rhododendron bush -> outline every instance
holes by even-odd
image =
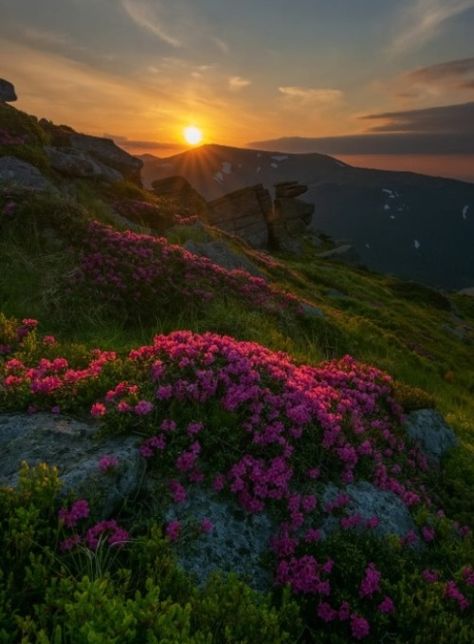
[[[138,311],[142,317],[159,312],[160,308],[198,307],[215,298],[217,294],[237,297],[258,308],[273,312],[289,309],[299,311],[298,301],[294,296],[274,288],[263,278],[253,276],[242,270],[229,270],[215,264],[207,258],[192,254],[180,246],[171,244],[164,238],[135,233],[130,231],[120,232],[97,222],[89,224],[81,238],[79,264],[72,278],[75,296],[78,290],[118,306],[136,315]]]
[[[194,486],[204,486],[223,498],[234,499],[247,513],[267,513],[275,528],[267,549],[276,589],[289,586],[301,605],[310,628],[330,627],[344,638],[365,639],[392,629],[406,609],[398,581],[397,563],[416,575],[412,583],[462,620],[472,619],[473,573],[468,560],[457,560],[454,568],[442,562],[453,561],[445,543],[472,553],[472,536],[445,518],[431,497],[426,458],[406,440],[401,426],[402,410],[394,399],[392,378],[374,367],[359,363],[349,356],[316,366],[296,364],[287,354],[273,352],[258,344],[209,333],[199,334],[180,331],[155,337],[152,344],[136,348],[124,356],[96,350],[79,366],[60,354],[57,345],[37,340],[44,356],[22,350],[3,358],[0,381],[1,399],[6,406],[32,411],[57,409],[89,413],[107,432],[137,433],[137,448],[158,481],[161,496],[168,504],[184,502]],[[382,546],[378,516],[362,516],[350,511],[350,499],[343,487],[359,480],[369,481],[377,488],[395,494],[410,512],[419,527]],[[82,543],[94,548],[102,537],[111,547],[117,544],[125,548],[134,528],[112,520],[98,523],[83,534],[69,535],[60,548],[68,554]],[[64,525],[71,528],[89,513],[81,500],[59,515]],[[178,520],[163,526],[169,541],[179,542],[183,530]],[[119,464],[107,456],[98,465],[104,476]],[[329,481],[340,490],[329,502],[324,494]],[[212,534],[213,525],[207,518],[201,527],[202,534]]]

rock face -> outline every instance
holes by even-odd
[[[435,409],[421,409],[408,414],[404,424],[404,428],[410,438],[418,443],[422,450],[431,461],[437,463],[446,452],[457,445],[457,441],[455,433],[446,423],[441,415]]]
[[[13,102],[17,100],[17,97],[15,91],[14,85],[10,82],[4,79],[0,79],[0,102]]]
[[[307,191],[307,186],[300,184],[296,181],[276,183],[275,186],[276,191],[273,212],[269,222],[271,240],[276,247],[285,250],[292,252],[298,252],[298,244],[296,244],[295,237],[304,232],[311,221],[314,210],[314,205],[307,203],[297,198]]]
[[[29,190],[39,192],[53,191],[55,189],[52,183],[42,175],[40,171],[34,166],[24,161],[12,156],[5,156],[0,158],[0,188]]]
[[[207,242],[196,242],[192,240],[188,240],[183,246],[192,253],[206,257],[216,264],[230,270],[235,269],[240,269],[257,276],[263,275],[258,269],[247,257],[235,253],[225,242],[216,240]]]
[[[176,202],[176,206],[179,208],[179,214],[184,215],[192,215],[199,214],[202,218],[207,218],[208,205],[204,199],[192,186],[186,179],[180,176],[174,176],[152,182],[152,187],[153,191],[156,195]]]
[[[383,536],[391,534],[403,536],[411,530],[415,530],[416,526],[406,506],[399,497],[392,492],[380,490],[367,481],[362,481],[348,485],[341,490],[332,484],[328,484],[322,496],[323,504],[330,502],[341,492],[347,493],[350,498],[350,502],[348,506],[349,514],[359,514],[364,521],[376,516],[380,524],[374,529],[374,533]],[[337,519],[330,517],[324,521],[323,532],[327,535],[339,527]]]
[[[186,502],[171,506],[167,512],[166,520],[190,521],[200,523],[204,518],[211,521],[213,528],[208,534],[204,534],[192,545],[186,545],[178,551],[178,558],[182,566],[189,572],[195,575],[199,583],[203,584],[211,573],[215,571],[233,572],[246,577],[250,585],[259,590],[268,590],[271,582],[270,575],[261,564],[260,558],[268,549],[269,542],[274,530],[273,523],[265,513],[250,515],[230,502],[219,499],[211,492],[196,488],[190,493]]]
[[[12,486],[16,484],[20,463],[25,460],[30,466],[43,462],[58,466],[64,492],[73,491],[94,500],[104,516],[109,516],[123,499],[137,491],[140,485],[143,469],[143,460],[139,456],[135,437],[108,439],[101,442],[95,440],[96,426],[51,414],[42,413],[33,415],[17,414],[0,414],[0,485]],[[105,455],[114,455],[120,462],[116,470],[106,473],[101,472],[98,466],[99,459]]]
[[[268,222],[272,213],[272,201],[269,193],[260,183],[254,186],[233,192],[209,203],[209,213],[208,217],[209,223],[227,232],[238,236],[255,248],[264,248],[268,246],[269,238]]]
[[[174,216],[169,213],[164,213],[156,204],[140,200],[132,199],[122,199],[114,203],[114,209],[117,214],[133,225],[143,228],[151,229],[159,233],[163,233],[169,228],[174,225]]]
[[[79,133],[66,126],[57,126],[43,118],[39,124],[49,135],[51,139],[51,147],[48,152],[57,170],[67,175],[81,177],[97,177],[111,181],[121,180],[125,179],[141,185],[140,172],[143,164],[141,160],[129,154],[124,150],[117,146],[113,140]]]
[[[62,174],[73,177],[95,179],[110,182],[115,182],[123,180],[122,174],[116,170],[96,160],[86,153],[71,147],[66,147],[60,148],[46,145],[44,149],[50,162],[52,168]]]

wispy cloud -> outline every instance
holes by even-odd
[[[434,38],[442,29],[449,20],[474,7],[474,0],[414,0],[402,14],[397,28],[398,32],[389,49],[391,53],[396,54],[419,48]]]
[[[228,44],[223,40],[222,39],[217,37],[213,37],[212,39],[217,48],[224,54],[228,54],[230,52],[230,48]]]
[[[247,79],[243,78],[239,76],[234,76],[228,79],[229,86],[232,91],[239,91],[244,88],[250,85],[251,81]]]
[[[441,106],[415,110],[371,114],[361,117],[362,120],[384,122],[370,128],[369,132],[405,132],[428,133],[434,134],[439,133],[454,133],[474,135],[474,101],[469,103]]]
[[[172,33],[166,24],[162,14],[162,6],[160,2],[155,2],[152,4],[146,0],[121,0],[123,8],[130,18],[139,26],[150,32],[169,45],[177,48],[182,46],[182,42],[176,35]]]
[[[278,89],[281,94],[286,98],[292,101],[305,104],[312,103],[312,104],[325,105],[332,104],[339,101],[343,98],[343,93],[340,89],[322,88],[312,88],[297,86],[280,86]]]

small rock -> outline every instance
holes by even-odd
[[[13,188],[17,188],[40,192],[54,191],[55,189],[52,183],[42,175],[40,171],[34,166],[24,161],[12,156],[0,157],[0,187],[9,189]]]
[[[446,423],[441,415],[435,409],[423,409],[414,411],[407,415],[404,424],[404,428],[408,435],[411,439],[418,442],[423,452],[434,462],[438,462],[445,453],[450,449],[456,446],[458,441],[454,432]]]
[[[356,265],[360,263],[360,258],[357,252],[353,246],[349,244],[345,244],[317,255],[318,258],[327,259],[340,262],[345,264],[352,265]]]
[[[13,102],[17,100],[17,94],[16,96],[14,85],[10,82],[4,79],[0,79],[0,102]]]
[[[52,414],[41,413],[32,415],[22,414],[0,414],[0,485],[15,486],[18,479],[18,473],[22,460],[33,466],[44,462],[58,467],[64,493],[72,491],[93,501],[95,507],[103,517],[110,516],[114,510],[124,499],[137,491],[139,487],[144,466],[137,449],[135,437],[109,438],[100,442],[96,438],[97,426]],[[98,467],[100,458],[106,455],[116,456],[119,463],[117,469],[105,474]]]
[[[325,317],[325,313],[320,308],[310,304],[306,302],[301,302],[301,305],[304,312],[307,317],[314,318],[323,318]]]
[[[103,180],[111,183],[122,181],[124,177],[120,172],[108,166],[93,158],[86,152],[68,147],[61,147],[45,146],[45,150],[52,168],[61,173],[72,177],[87,178]]]
[[[210,520],[214,527],[210,532],[199,537],[196,543],[178,547],[178,560],[185,570],[195,575],[200,584],[204,584],[211,573],[218,570],[235,573],[246,578],[250,586],[257,590],[266,591],[271,588],[271,579],[269,573],[261,564],[261,556],[268,551],[269,541],[274,531],[274,525],[265,513],[250,515],[230,501],[220,499],[212,492],[201,489],[195,489],[188,493],[187,502],[171,505],[166,514],[166,520],[192,521],[199,523],[204,519]]]
[[[323,505],[332,500],[341,492],[348,494],[351,500],[348,506],[349,514],[358,514],[366,521],[374,517],[379,518],[379,525],[373,529],[375,534],[382,536],[393,534],[403,537],[408,531],[417,529],[407,507],[400,498],[390,491],[380,490],[372,484],[366,481],[360,481],[340,489],[331,483],[327,485],[322,496]],[[338,527],[338,520],[330,516],[323,524],[323,531],[327,536]]]

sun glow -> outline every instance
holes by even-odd
[[[183,130],[184,137],[186,141],[189,145],[196,145],[201,142],[203,137],[202,132],[198,127],[194,126],[188,126]]]

